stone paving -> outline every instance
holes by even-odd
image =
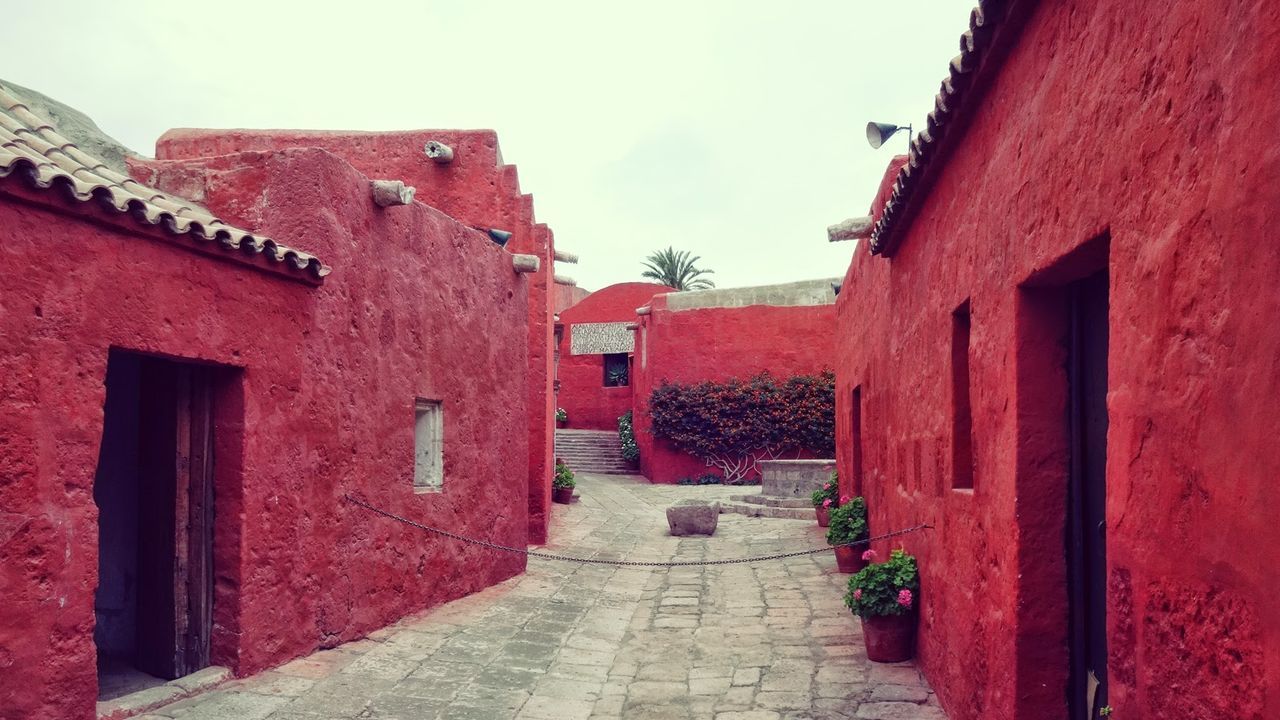
[[[755,720],[858,718],[864,720],[946,720],[932,693],[912,664],[880,665],[866,661],[858,623],[841,602],[847,576],[836,572],[833,554],[822,554],[751,564],[666,569],[599,566],[530,559],[528,573],[474,595],[406,619],[367,638],[297,660],[142,716],[148,720],[316,720],[320,719],[445,720],[585,720],[593,718]],[[664,508],[683,498],[721,499],[742,490],[715,486],[652,486],[637,477],[579,475],[579,503],[556,507],[550,550],[614,559],[677,560],[729,558],[799,549],[825,544],[815,522],[723,515],[715,538],[673,538],[666,533]]]

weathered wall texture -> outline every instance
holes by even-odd
[[[343,158],[370,178],[400,180],[416,188],[416,200],[446,212],[463,224],[485,229],[495,228],[513,233],[506,247],[512,252],[537,255],[542,263],[539,272],[530,276],[527,368],[510,367],[510,372],[528,372],[529,456],[529,514],[531,543],[545,542],[550,509],[551,457],[554,439],[553,340],[554,287],[553,232],[535,221],[532,196],[521,193],[516,166],[503,163],[496,133],[490,130],[422,130],[391,132],[178,129],[167,132],[157,143],[158,159],[185,159],[247,151],[307,147],[319,147]],[[447,164],[437,164],[424,154],[424,145],[432,140],[448,144],[454,151],[454,160]],[[180,179],[174,177],[176,193],[183,190]]]
[[[0,507],[0,641],[0,714],[7,718],[92,718],[95,704],[94,591],[97,584],[97,513],[92,492],[102,424],[109,347],[218,364],[224,368],[216,399],[214,662],[247,674],[317,649],[354,639],[410,612],[464,595],[522,571],[522,558],[440,541],[342,502],[349,491],[422,522],[520,547],[528,538],[526,372],[530,279],[512,271],[511,257],[483,235],[422,204],[380,209],[370,201],[369,179],[342,160],[320,150],[289,150],[159,165],[163,185],[181,177],[210,208],[319,253],[335,270],[316,288],[172,247],[159,229],[113,228],[84,219],[92,204],[70,208],[52,191],[15,201],[15,179],[0,183],[0,263],[14,270],[0,287]],[[441,399],[445,415],[444,492],[412,493],[414,398]]]
[[[598,354],[573,355],[570,350],[573,326],[580,323],[636,322],[636,308],[648,303],[655,294],[671,291],[666,285],[644,282],[613,284],[593,293],[560,314],[560,322],[564,326],[558,372],[561,385],[558,397],[558,405],[565,409],[569,416],[568,427],[582,429],[617,430],[617,418],[632,408],[632,386],[604,387],[603,356]]]
[[[1108,630],[1113,718],[1229,717],[1256,720],[1280,717],[1280,602],[1275,575],[1280,555],[1276,398],[1280,396],[1280,244],[1280,149],[1274,141],[1280,56],[1280,7],[1273,3],[1160,3],[1108,0],[1040,3],[985,97],[974,106],[965,139],[934,173],[936,182],[892,260],[857,252],[838,300],[838,447],[843,490],[866,494],[874,533],[927,521],[937,529],[900,540],[920,560],[923,577],[919,658],[949,717],[958,720],[1066,717],[1067,639],[1064,532],[1066,474],[1061,285],[1100,266],[1110,273],[1109,433],[1107,462]],[[950,355],[952,312],[968,298],[972,309],[970,356],[975,490],[951,490]],[[850,402],[854,386],[861,386],[863,484],[856,488]]]
[[[588,296],[592,294],[590,291],[575,285],[560,285],[558,284],[554,286],[554,313],[561,313],[580,302]]]
[[[652,298],[650,315],[634,317],[641,323],[637,333],[633,377],[635,430],[641,453],[641,471],[651,482],[668,483],[713,471],[705,462],[674,449],[667,441],[652,438],[646,404],[653,389],[665,381],[684,383],[752,376],[766,369],[781,379],[796,374],[812,374],[833,366],[833,337],[831,329],[836,319],[830,280],[773,286],[662,294]]]

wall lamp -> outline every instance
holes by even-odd
[[[908,134],[908,143],[912,133],[912,125],[902,126],[884,123],[869,122],[866,127],[866,136],[868,141],[872,148],[877,149],[881,147],[887,140],[900,131],[906,130]]]

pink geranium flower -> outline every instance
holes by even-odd
[[[913,599],[912,592],[908,589],[904,588],[899,591],[897,602],[904,607],[911,607]]]
[[[861,556],[863,561],[870,562],[874,561],[877,556],[876,552],[872,549],[868,549]]]
[[[826,483],[824,486],[824,490],[830,490],[832,486],[831,483]]]
[[[860,588],[853,591],[853,598],[856,600],[860,600],[862,596],[862,591]]]
[[[841,496],[840,500],[840,504],[843,505],[848,503],[851,497],[847,496]]]
[[[832,502],[830,498],[824,500],[822,505],[825,509],[830,507]]]

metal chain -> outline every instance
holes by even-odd
[[[575,557],[512,547],[464,536],[442,529],[430,527],[369,504],[363,500],[348,494],[344,498],[351,503],[382,516],[419,529],[463,542],[491,549],[543,559],[605,565],[655,567],[699,566],[739,564],[781,559],[825,552],[832,547],[863,545],[932,528],[929,524],[921,524],[856,541],[824,547],[760,556],[715,560],[671,561],[633,561]]]

